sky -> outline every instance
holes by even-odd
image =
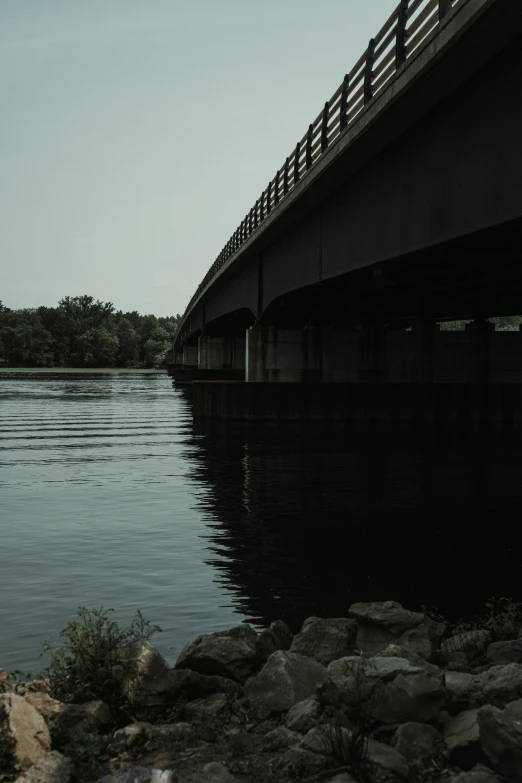
[[[89,294],[123,309],[165,316],[183,312],[192,294],[219,252],[355,62],[395,8],[397,0],[115,0],[0,0],[0,300],[10,308],[53,306],[65,295]]]

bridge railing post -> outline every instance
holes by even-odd
[[[280,170],[278,170],[276,176],[275,180],[274,197],[274,205],[277,205],[279,202],[279,190],[280,174]]]
[[[369,43],[366,55],[366,62],[364,76],[364,104],[368,103],[373,96],[373,88],[372,84],[375,48],[375,40],[371,39]]]
[[[296,146],[294,162],[294,186],[298,182],[300,177],[299,170],[300,145],[299,141]]]
[[[340,133],[347,127],[348,123],[348,104],[349,82],[349,75],[347,74],[344,78],[342,88],[340,100],[340,112],[339,116],[340,128]]]
[[[285,162],[283,180],[283,193],[285,196],[288,192],[289,188],[289,180],[288,182],[289,174],[289,158],[287,157]]]
[[[439,20],[444,18],[452,9],[452,4],[451,0],[439,0]]]
[[[406,26],[407,24],[409,0],[401,0],[398,10],[397,37],[396,40],[396,70],[406,61]]]
[[[271,182],[269,182],[266,192],[266,216],[270,215],[271,209]]]
[[[310,124],[308,129],[306,141],[306,169],[310,168],[312,164],[312,146],[313,128],[313,124]]]
[[[329,108],[329,101],[326,101],[323,112],[321,127],[321,153],[327,149],[328,145],[328,130]]]

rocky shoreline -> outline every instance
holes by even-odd
[[[172,668],[148,641],[132,648],[132,675],[123,685],[132,695],[132,708],[115,715],[103,700],[72,705],[52,697],[48,680],[32,681],[0,694],[0,780],[29,783],[266,783],[277,780],[286,783],[497,783],[522,781],[522,638],[491,640],[487,629],[478,628],[448,637],[443,622],[390,602],[352,604],[346,618],[321,619],[311,616],[295,636],[282,620],[258,634],[246,623],[226,631],[200,636],[186,645]],[[0,668],[0,692],[6,674]]]

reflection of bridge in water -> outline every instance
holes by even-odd
[[[197,463],[195,478],[210,490],[200,506],[209,527],[209,541],[214,554],[209,561],[218,573],[218,579],[234,596],[233,602],[242,614],[265,621],[281,617],[297,628],[306,616],[344,616],[351,601],[397,599],[412,609],[431,604],[459,616],[477,609],[492,595],[517,595],[519,563],[510,545],[510,528],[518,502],[517,486],[521,455],[483,445],[394,438],[368,435],[363,437],[313,424],[260,425],[195,423],[194,458]]]

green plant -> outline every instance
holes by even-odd
[[[49,717],[48,723],[53,749],[57,750],[70,759],[73,763],[77,780],[83,780],[95,772],[101,771],[109,756],[110,743],[108,738],[95,733],[89,733],[77,728],[72,730],[62,721],[60,714]]]
[[[21,771],[21,766],[14,752],[15,745],[15,741],[11,734],[5,729],[0,728],[0,783],[15,780],[19,775]],[[0,711],[0,720],[2,720],[2,715]]]
[[[4,678],[0,679],[0,694],[9,692],[13,692],[19,695],[23,695],[26,691],[26,684],[32,677],[31,673],[23,670],[14,670],[6,674]]]
[[[363,764],[367,752],[369,733],[375,722],[374,709],[381,688],[380,681],[372,681],[368,678],[361,662],[346,662],[344,674],[347,684],[341,687],[329,679],[318,689],[317,694],[322,710],[319,726],[324,744],[329,756],[339,764],[348,765],[358,768]]]
[[[132,701],[132,696],[125,692],[123,684],[132,674],[132,649],[134,643],[149,640],[160,628],[147,621],[139,611],[128,629],[121,629],[118,623],[109,619],[110,609],[90,609],[80,606],[78,610],[79,620],[69,620],[59,635],[63,640],[63,646],[55,648],[48,639],[44,644],[44,652],[50,656],[50,664],[43,672],[50,682],[50,690],[53,696],[64,702],[85,702],[100,698],[112,707],[122,707]]]

